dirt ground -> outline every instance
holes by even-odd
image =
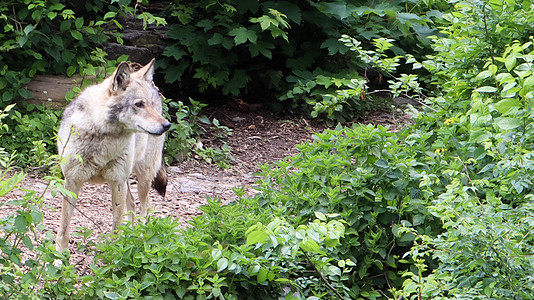
[[[153,210],[152,215],[177,217],[186,227],[189,219],[200,214],[199,207],[207,202],[205,197],[220,198],[225,204],[237,198],[231,189],[245,185],[247,191],[253,192],[252,186],[257,179],[258,165],[277,161],[297,152],[295,145],[301,143],[310,141],[313,134],[324,130],[324,125],[315,121],[300,119],[277,115],[262,109],[246,112],[232,106],[223,106],[208,109],[204,114],[218,119],[220,123],[232,129],[232,134],[226,139],[234,161],[229,161],[231,167],[227,169],[219,169],[215,164],[209,164],[194,157],[182,162],[168,167],[169,183],[165,200],[152,190],[150,194],[150,205]],[[71,225],[71,233],[88,228],[94,231],[89,240],[96,240],[98,235],[109,232],[111,228],[110,188],[106,185],[85,184],[81,192]],[[61,203],[61,196],[53,197],[49,190],[44,193],[44,225],[55,235],[60,221]],[[22,188],[14,191],[0,200],[3,202],[18,198],[24,193],[23,189],[31,189],[42,193],[48,184],[39,174],[31,173],[22,181]],[[406,122],[406,117],[397,119],[391,113],[379,112],[370,112],[358,122],[380,124],[390,126],[390,130],[395,130],[397,125]],[[79,273],[85,273],[90,260],[84,253],[78,252],[76,244],[83,242],[80,237],[71,237],[69,248],[72,254],[71,262],[80,266]],[[208,147],[217,143],[213,135],[208,129],[201,143]],[[16,207],[0,206],[0,218],[14,213]],[[132,180],[132,190],[136,189],[135,180]]]

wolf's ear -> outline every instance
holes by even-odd
[[[112,76],[111,86],[110,88],[111,92],[124,91],[128,87],[130,80],[130,69],[128,63],[124,62],[121,62],[115,71]]]
[[[154,68],[155,60],[156,59],[152,59],[149,63],[142,68],[136,72],[138,74],[143,77],[146,81],[151,82],[153,81],[153,77],[155,66]]]

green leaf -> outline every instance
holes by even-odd
[[[36,27],[32,24],[28,24],[24,29],[24,31],[25,35],[29,35],[35,28]]]
[[[489,70],[487,70],[480,72],[475,78],[475,80],[480,81],[489,77],[492,76],[493,73]]]
[[[321,253],[320,247],[318,243],[310,239],[305,239],[305,241],[300,243],[299,244],[299,245],[304,251],[312,253]]]
[[[189,63],[183,61],[177,65],[171,65],[167,66],[165,72],[165,76],[164,78],[166,83],[171,83],[175,82],[179,80],[183,74]]]
[[[71,31],[70,32],[72,37],[78,40],[83,40],[83,35],[77,30],[73,30]]]
[[[268,237],[269,237],[268,234],[263,231],[259,230],[257,230],[250,232],[247,236],[247,245],[251,245],[265,242]]]
[[[502,130],[512,130],[517,128],[521,126],[521,119],[511,118],[496,118],[495,120],[495,124]]]
[[[117,13],[112,11],[108,11],[104,16],[104,19],[114,18],[115,17]]]
[[[22,239],[23,243],[29,250],[33,250],[34,248],[33,244],[29,236],[27,235],[23,235]]]
[[[51,20],[52,20],[57,16],[57,12],[56,12],[51,11],[47,13],[47,17]]]
[[[162,54],[165,56],[169,57],[173,57],[176,61],[179,61],[183,56],[187,54],[186,51],[182,50],[183,49],[176,47],[170,46],[165,48]]]
[[[61,22],[60,27],[60,31],[63,32],[69,30],[71,26],[71,20],[65,20]]]
[[[61,49],[63,49],[64,45],[63,47],[63,39],[58,35],[53,35],[52,37],[52,41]]]
[[[212,123],[209,118],[205,115],[202,115],[198,117],[198,121],[205,124],[209,125],[213,124]]]
[[[75,73],[77,69],[76,66],[72,65],[71,65],[67,68],[67,72],[66,73],[68,77],[71,77]]]
[[[29,38],[26,34],[25,36],[20,36],[17,38],[17,42],[21,48],[25,45]]]
[[[270,59],[272,58],[272,52],[268,49],[272,49],[276,47],[272,43],[268,43],[263,41],[259,41],[256,43],[250,43],[248,46],[250,52],[252,57],[256,56],[260,53],[264,56]]]
[[[518,109],[521,108],[521,104],[518,98],[508,98],[506,99],[502,100],[495,104],[494,105],[495,109],[502,114],[507,114],[511,112],[517,112]]]
[[[488,139],[492,136],[491,134],[481,130],[477,131],[473,131],[471,132],[469,141],[472,142],[477,143],[481,143]]]
[[[475,91],[483,93],[492,93],[498,90],[497,89],[497,88],[489,86],[482,86],[484,87],[477,88]]]
[[[261,283],[267,280],[268,272],[269,274],[268,270],[264,269],[260,269],[257,275],[257,282],[260,283]]]
[[[121,297],[118,293],[114,292],[104,292],[104,296],[105,294],[106,298],[111,299],[120,299]]]
[[[396,17],[398,21],[402,24],[417,22],[417,21],[421,20],[421,16],[420,18],[418,15],[410,13],[398,13]]]
[[[248,40],[252,43],[256,43],[257,39],[257,36],[255,31],[249,30],[247,28],[243,27],[233,28],[228,34],[231,36],[234,36],[235,45],[243,44],[244,43]]]
[[[321,220],[322,221],[326,221],[326,217],[325,214],[321,213],[323,212],[315,211],[314,213],[317,219]]]
[[[506,57],[505,62],[505,67],[506,67],[508,71],[510,71],[515,67],[517,59],[517,53],[513,52],[508,56]]]
[[[84,19],[81,17],[77,18],[76,17],[75,24],[76,29],[81,29],[84,23]]]
[[[321,44],[321,48],[325,48],[329,50],[329,55],[333,55],[337,53],[344,54],[349,50],[349,47],[344,44],[346,43],[341,42],[339,39],[335,38],[331,38],[326,40]]]
[[[352,14],[356,9],[355,5],[349,4],[348,5],[343,2],[318,2],[316,5],[318,6],[320,10],[327,14],[331,15],[337,18],[342,20],[347,18],[352,15]]]
[[[316,80],[317,84],[322,85],[326,88],[329,88],[333,83],[332,79],[333,78],[322,75],[318,75],[316,78]]]
[[[302,19],[301,14],[301,9],[295,4],[288,1],[278,1],[277,4],[277,9],[288,17],[288,19],[292,21],[297,24],[300,24]]]
[[[492,282],[488,285],[485,287],[484,288],[484,293],[487,297],[491,297],[491,296],[493,293],[494,288],[497,283],[497,281],[494,281]]]
[[[212,251],[211,257],[212,255],[213,260],[218,260],[220,259],[222,255],[222,251],[220,249],[214,248]]]
[[[66,64],[71,64],[76,56],[77,55],[73,52],[69,50],[65,50],[61,53],[61,57]]]
[[[427,12],[426,11],[426,16],[430,18],[433,17],[437,18],[438,19],[443,19],[444,13],[438,10],[431,10]]]
[[[530,75],[529,77],[525,78],[524,82],[523,83],[523,87],[526,88],[530,88],[534,87],[534,75]]]
[[[15,228],[16,228],[18,232],[26,232],[28,223],[27,222],[26,217],[25,217],[21,215],[17,215],[15,219]]]
[[[253,23],[259,23],[262,30],[263,31],[267,30],[268,29],[272,26],[276,27],[278,24],[278,22],[270,17],[265,15],[262,16],[258,18],[252,18],[249,20]]]
[[[246,74],[244,70],[235,70],[232,77],[224,87],[222,91],[226,94],[239,95],[240,90],[245,87],[248,80],[248,76]]]
[[[223,38],[222,34],[218,33],[216,33],[211,37],[213,38],[208,39],[208,45],[212,46],[215,45],[221,44],[223,40]]]
[[[32,97],[32,93],[25,88],[23,89],[19,89],[18,91],[19,95],[25,99],[28,99]]]
[[[217,261],[217,272],[221,272],[222,271],[228,267],[228,259],[224,257]]]

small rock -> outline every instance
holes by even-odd
[[[179,167],[175,166],[171,166],[167,168],[168,171],[174,173],[181,173],[179,174],[183,173],[183,169],[182,171]]]
[[[242,122],[246,120],[246,118],[242,117],[235,117],[231,119],[233,122],[238,122],[236,123],[241,122]]]

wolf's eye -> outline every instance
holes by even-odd
[[[145,105],[144,101],[142,100],[138,100],[135,102],[135,106],[139,108],[143,108]]]

